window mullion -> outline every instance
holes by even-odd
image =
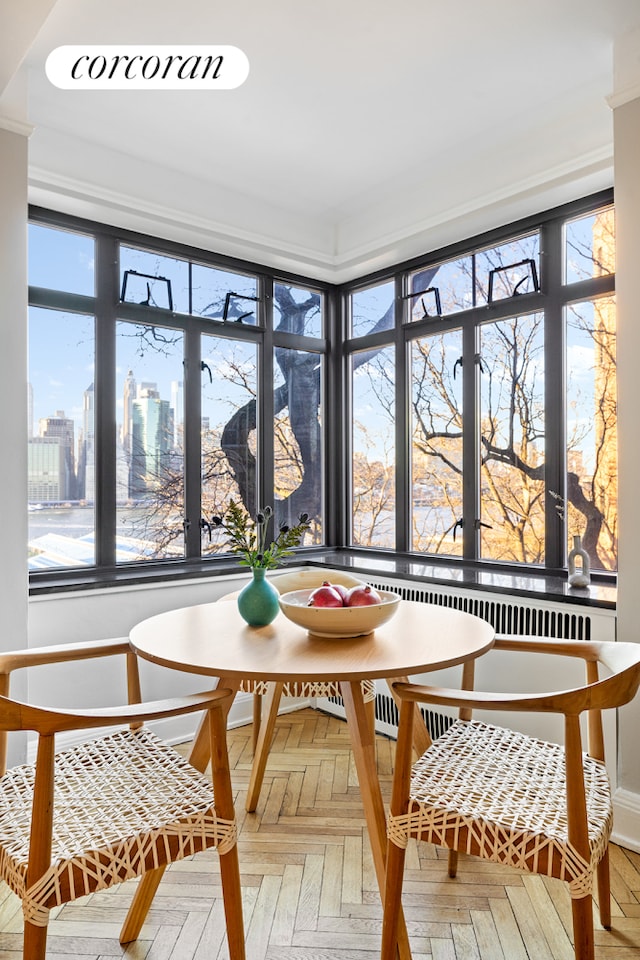
[[[257,507],[273,505],[275,495],[274,490],[274,418],[274,330],[274,283],[271,277],[261,276],[259,289],[261,315],[260,320],[263,333],[258,345],[258,380],[256,421],[258,433],[257,482]]]
[[[566,340],[564,331],[563,288],[563,222],[557,221],[543,225],[541,235],[542,257],[542,289],[545,296],[545,451],[545,565],[549,568],[563,568],[565,560],[565,545],[566,539],[564,511],[557,509],[559,503],[566,502],[566,481],[565,454],[567,445],[566,428]],[[553,497],[552,492],[559,496],[560,500]]]
[[[411,547],[411,513],[412,493],[410,489],[411,479],[411,443],[405,440],[411,436],[411,410],[410,406],[411,392],[411,378],[409,372],[409,359],[410,353],[407,322],[408,302],[404,297],[404,278],[401,274],[396,280],[396,304],[395,327],[396,361],[395,405],[396,424],[395,437],[396,471],[395,483],[396,541],[396,551],[407,552]]]
[[[479,533],[476,522],[479,518],[480,506],[480,484],[481,462],[479,411],[479,371],[475,359],[478,348],[479,333],[477,323],[473,321],[465,324],[463,328],[463,479],[463,559],[477,559],[479,551]]]
[[[185,554],[187,558],[198,558],[201,553],[201,489],[202,479],[201,456],[202,430],[202,409],[201,332],[199,325],[189,322],[186,329],[183,379],[184,415],[184,481]]]
[[[96,235],[96,282],[97,290],[95,384],[95,536],[96,544],[95,555],[97,567],[113,567],[116,560],[116,438],[116,308],[119,298],[118,245],[115,239],[107,236]]]

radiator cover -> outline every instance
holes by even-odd
[[[615,611],[549,601],[517,598],[510,595],[479,593],[475,591],[381,578],[367,578],[367,582],[376,588],[396,592],[404,599],[450,607],[475,615],[489,622],[498,633],[549,637],[570,640],[616,640]],[[501,714],[499,722],[544,739],[562,739],[561,722],[547,716],[527,714]],[[395,738],[397,734],[398,710],[385,681],[376,681],[375,715],[377,732]],[[489,684],[478,676],[477,685],[479,689],[527,690],[521,675],[517,686],[513,686],[514,675],[509,670],[509,662],[505,660],[491,675]],[[423,708],[423,717],[432,737],[437,737],[450,725],[456,715],[455,709],[441,708],[436,709]],[[613,785],[615,781],[616,735],[615,710],[604,713],[605,741],[608,771]],[[532,689],[564,689],[573,685],[569,674],[564,684],[562,669],[557,674],[554,668],[553,682],[544,686],[545,677],[531,675]],[[330,714],[345,717],[341,698],[318,698],[316,705]],[[459,686],[458,667],[438,672],[438,684]],[[478,718],[496,721],[497,714],[478,714]],[[433,675],[421,675],[426,683],[434,682]],[[495,658],[501,657],[503,653],[496,653]],[[536,685],[541,679],[543,686]]]

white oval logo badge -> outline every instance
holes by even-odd
[[[62,89],[139,90],[197,90],[233,89],[244,83],[249,73],[249,61],[244,52],[235,46],[219,45],[195,45],[181,46],[159,45],[67,45],[56,48],[48,55],[45,68],[47,77],[52,84]]]

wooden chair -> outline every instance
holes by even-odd
[[[125,640],[50,647],[0,654],[0,876],[22,901],[24,920],[24,960],[45,960],[48,917],[52,908],[214,846],[219,851],[230,958],[244,960],[245,954],[235,820],[226,744],[226,716],[232,694],[225,690],[142,704],[136,658]],[[126,656],[129,706],[75,710],[34,707],[10,698],[10,674],[18,668],[117,655]],[[212,753],[212,786],[210,782],[175,751],[142,726],[143,722],[207,710]],[[32,730],[38,734],[36,763],[6,770],[7,731]],[[144,901],[132,907],[121,931],[120,942],[136,940],[156,889]],[[100,736],[55,754],[54,743],[56,733],[100,728]],[[124,725],[123,729],[103,735],[102,728]]]
[[[253,694],[253,735],[254,759],[246,803],[247,811],[252,812],[256,809],[265,772],[270,746],[273,738],[277,716],[282,696],[298,698],[325,697],[340,697],[339,684],[331,681],[277,684],[259,680],[243,680],[240,691]],[[359,584],[364,581],[340,570],[321,568],[309,568],[297,571],[272,575],[269,579],[277,588],[280,594],[299,589],[312,589],[320,585],[326,580],[349,587]],[[374,720],[375,682],[368,680],[362,682],[364,702],[371,705],[371,724]],[[219,599],[227,601],[237,597],[237,590]],[[267,709],[263,718],[262,702],[264,697]]]
[[[640,684],[640,644],[549,640],[526,637],[498,638],[495,649],[583,658],[586,665],[586,685],[560,692],[537,694],[482,693],[473,691],[473,663],[465,664],[461,691],[404,683],[392,684],[401,702],[395,771],[388,829],[388,844],[381,960],[396,960],[396,927],[400,908],[405,849],[409,836],[449,848],[449,875],[455,877],[458,851],[567,881],[571,894],[575,960],[594,960],[594,940],[591,892],[594,872],[597,877],[601,923],[606,927],[611,926],[608,855],[608,843],[613,822],[609,783],[605,769],[601,709],[623,706],[633,698]],[[472,708],[486,710],[549,712],[564,715],[564,746],[547,743],[508,729],[472,720]],[[460,718],[412,765],[412,730],[416,703],[457,706]],[[580,714],[588,715],[588,754],[582,751]],[[600,680],[598,664],[603,664],[609,675]]]

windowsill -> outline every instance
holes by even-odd
[[[593,577],[589,588],[570,588],[566,576],[547,573],[532,568],[526,573],[517,569],[487,567],[479,565],[431,559],[427,561],[406,555],[346,548],[325,548],[299,551],[289,565],[328,566],[352,571],[362,576],[396,577],[417,582],[561,602],[570,602],[580,605],[616,609],[617,587],[611,578]],[[247,571],[230,558],[218,561],[202,561],[192,564],[155,563],[133,569],[124,567],[108,571],[93,572],[74,570],[32,580],[29,594],[39,596],[48,594],[149,584],[159,582],[204,579],[240,574]]]

